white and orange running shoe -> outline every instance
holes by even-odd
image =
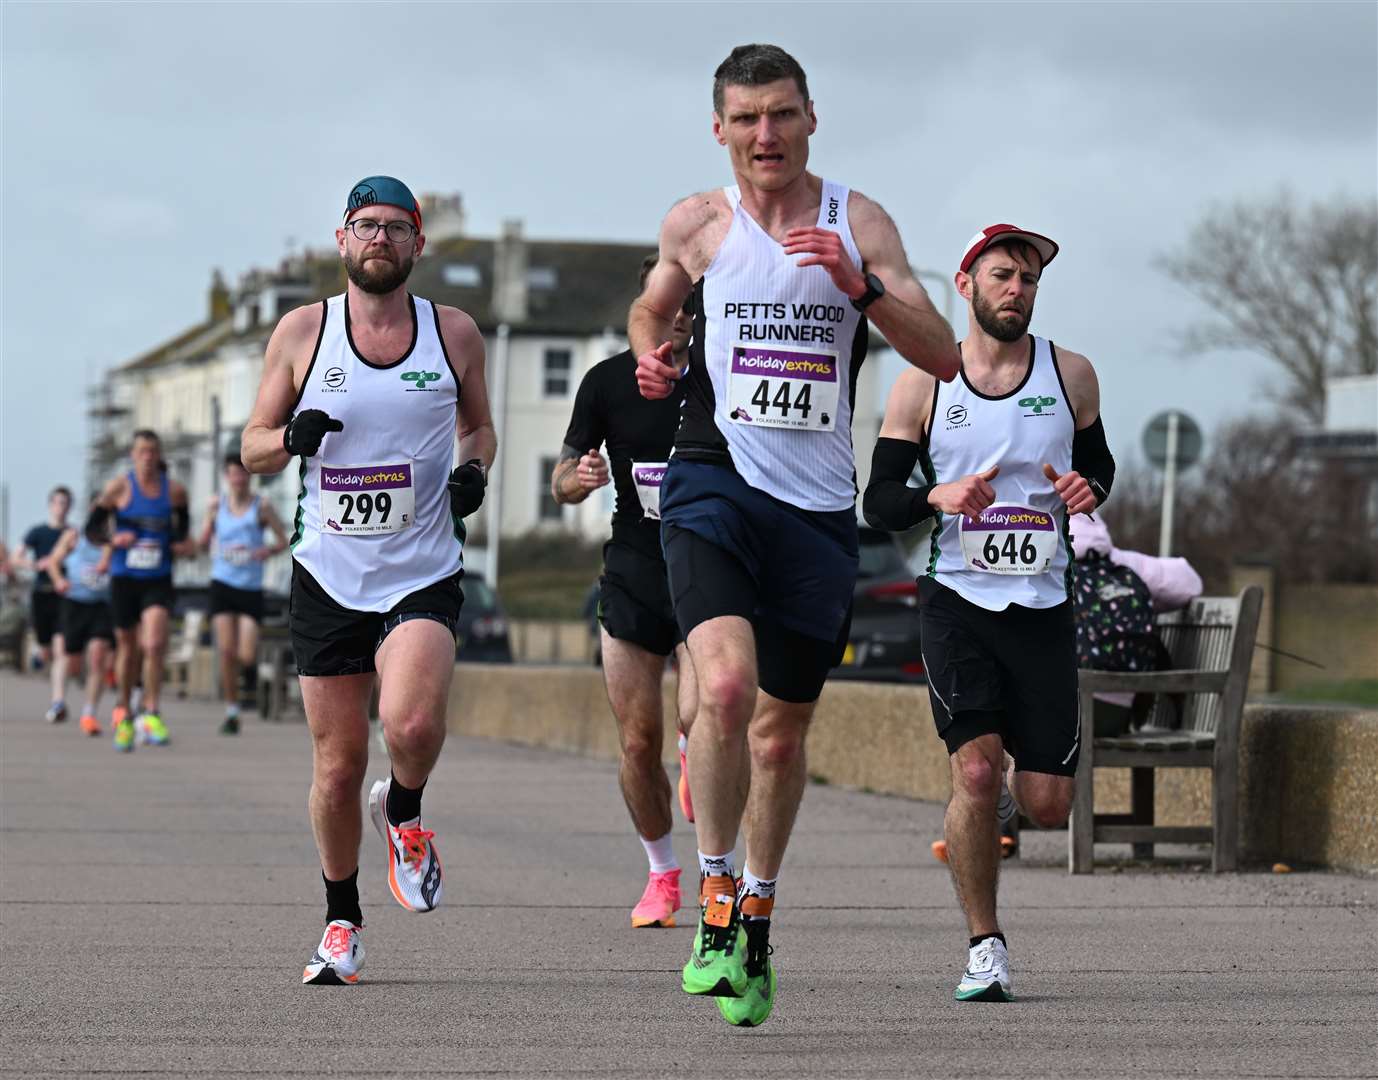
[[[393,896],[405,909],[416,912],[429,912],[439,904],[442,892],[442,871],[439,856],[433,841],[434,833],[421,827],[420,817],[395,827],[386,819],[386,801],[390,783],[389,779],[375,782],[369,794],[369,809],[375,827],[387,845],[389,862],[388,883]]]
[[[675,914],[680,906],[680,869],[659,873],[651,872],[644,892],[631,914],[631,924],[633,928],[652,927],[675,927]]]
[[[304,984],[333,985],[351,985],[358,982],[365,956],[360,927],[346,920],[338,919],[330,922],[319,945],[304,969],[302,980]]]

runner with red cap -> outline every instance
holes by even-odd
[[[299,457],[301,489],[292,539],[291,636],[315,758],[309,807],[325,880],[327,930],[303,972],[304,983],[356,983],[364,961],[357,876],[361,832],[360,791],[368,760],[368,707],[376,683],[392,775],[373,784],[369,797],[370,816],[386,846],[390,892],[408,911],[429,912],[441,901],[441,864],[432,832],[421,827],[421,793],[442,748],[455,653],[455,627],[461,605],[463,520],[481,505],[497,444],[486,395],[483,338],[467,313],[408,294],[404,285],[425,244],[419,205],[406,185],[392,177],[374,175],[353,186],[335,239],[348,276],[347,292],[285,315],[270,338],[258,397],[242,440],[242,461],[252,473],[277,473]]]
[[[1087,358],[1028,333],[1042,272],[1059,251],[1055,242],[1039,234],[1002,223],[982,230],[965,247],[954,280],[970,311],[959,379],[945,386],[918,369],[902,372],[891,391],[864,499],[864,515],[873,526],[902,531],[934,518],[927,565],[919,579],[921,628],[933,716],[950,755],[953,794],[944,820],[947,859],[969,931],[968,964],[954,996],[961,1000],[1012,1000],[1008,950],[996,913],[1000,821],[1020,810],[1039,827],[1064,825],[1070,810],[1079,746],[1075,633],[1069,584],[1073,566],[1067,527],[1069,515],[1092,511],[1109,493],[1115,470],[1100,418],[1098,381]],[[906,483],[918,462],[927,483],[914,489]]]

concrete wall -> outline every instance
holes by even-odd
[[[1378,871],[1378,712],[1250,706],[1246,711],[1241,749],[1242,856],[1250,861],[1276,860]],[[809,774],[830,783],[931,801],[946,801],[950,791],[945,748],[934,731],[926,689],[865,683],[831,683],[825,689],[809,741]],[[451,731],[611,759],[618,753],[616,728],[607,703],[600,671],[582,667],[462,665],[457,674],[449,705]],[[1157,821],[1162,824],[1209,824],[1209,777],[1207,769],[1159,770],[1156,795]],[[1096,810],[1128,811],[1128,769],[1096,770]],[[674,718],[673,679],[666,679],[665,716]],[[674,757],[673,741],[666,741],[666,760]]]

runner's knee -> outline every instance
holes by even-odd
[[[998,798],[1001,780],[1000,768],[983,755],[973,753],[957,757],[953,771],[954,781],[954,794],[959,794],[969,800],[994,805]]]

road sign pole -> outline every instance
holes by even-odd
[[[1159,542],[1159,557],[1170,557],[1174,519],[1175,497],[1178,457],[1179,429],[1179,413],[1173,410],[1167,417],[1166,455]]]

